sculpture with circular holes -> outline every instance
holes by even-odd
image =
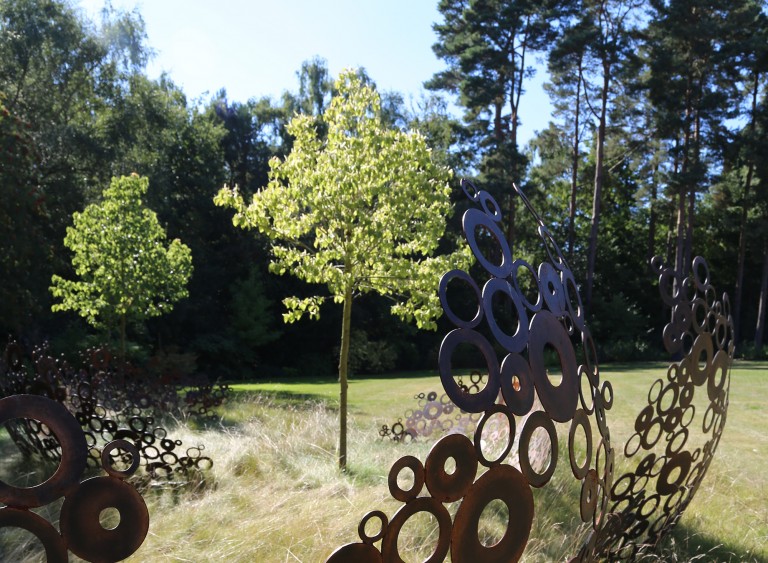
[[[52,476],[40,484],[30,487],[17,487],[0,481],[0,503],[7,505],[0,509],[0,527],[14,527],[26,530],[40,540],[48,563],[67,563],[69,551],[87,561],[119,561],[131,555],[141,546],[148,532],[149,516],[145,502],[134,487],[124,481],[139,466],[139,452],[132,443],[118,439],[105,447],[101,465],[108,475],[78,481],[86,468],[88,453],[86,439],[76,419],[59,403],[49,398],[32,395],[14,395],[0,399],[0,424],[16,419],[34,421],[58,443],[61,451],[58,467]],[[60,533],[53,525],[31,510],[51,504],[64,497],[59,520]],[[102,513],[112,509],[120,520],[115,527],[109,528],[102,523]],[[125,468],[113,466],[114,459],[130,461]]]
[[[630,560],[654,547],[675,524],[701,484],[721,437],[727,413],[731,363],[734,351],[733,326],[727,295],[718,300],[704,258],[694,258],[691,274],[686,276],[653,260],[663,304],[671,309],[671,319],[662,332],[664,347],[675,360],[649,390],[646,404],[635,420],[633,435],[617,453],[611,445],[607,413],[614,401],[612,384],[600,376],[595,345],[589,330],[573,273],[550,233],[520,189],[516,191],[533,218],[547,258],[536,267],[513,254],[500,226],[502,210],[490,195],[464,180],[461,187],[476,207],[464,212],[463,232],[480,267],[473,274],[459,270],[448,271],[439,283],[439,298],[449,321],[456,327],[445,336],[439,354],[439,374],[447,396],[460,409],[480,416],[472,442],[465,436],[445,436],[433,446],[424,465],[411,455],[393,464],[389,479],[391,496],[404,504],[389,523],[382,514],[376,536],[359,533],[363,543],[342,546],[329,557],[329,563],[401,561],[396,545],[404,523],[414,515],[426,511],[438,522],[437,541],[429,561],[440,561],[450,553],[451,561],[518,561],[524,554],[536,510],[532,488],[546,488],[560,466],[579,483],[580,495],[572,500],[587,531],[571,561]],[[507,505],[507,528],[497,543],[487,546],[478,537],[480,514],[495,500]],[[485,384],[471,391],[458,382],[458,358],[466,359],[468,349],[484,367]],[[498,455],[485,456],[487,420],[506,416],[509,435]],[[451,301],[451,288],[460,286],[473,302],[469,304]],[[412,473],[413,486],[406,491],[397,484],[404,472]],[[635,469],[615,477],[616,456],[623,456],[621,468],[634,465]],[[541,458],[541,435],[549,446],[544,464],[534,461]],[[568,451],[562,460],[558,444]],[[360,525],[373,518],[370,512]]]

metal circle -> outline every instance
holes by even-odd
[[[594,517],[598,500],[598,477],[595,469],[590,469],[587,473],[582,483],[580,502],[580,514],[582,521],[586,522]]]
[[[451,561],[476,561],[506,563],[519,560],[528,542],[534,514],[533,494],[524,477],[517,469],[509,465],[504,464],[494,466],[477,480],[468,491],[455,516],[451,547]],[[500,541],[491,546],[483,545],[478,536],[479,521],[483,511],[493,500],[500,500],[506,504],[509,513],[506,531]]]
[[[52,525],[37,514],[27,510],[18,509],[7,506],[0,509],[0,528],[7,527],[21,528],[33,534],[41,543],[45,550],[46,562],[51,563],[67,563],[68,559],[67,550],[64,540]]]
[[[565,422],[571,420],[576,409],[578,398],[579,386],[575,353],[567,333],[555,316],[549,311],[543,310],[533,316],[530,327],[529,358],[530,366],[539,398],[544,408],[556,422]],[[547,344],[552,345],[558,353],[562,372],[562,381],[556,388],[548,379],[544,362],[544,349]]]
[[[549,262],[542,262],[539,266],[538,274],[539,282],[539,290],[548,309],[557,317],[563,316],[565,312],[566,302],[565,290],[559,274]]]
[[[513,264],[511,273],[510,275],[514,288],[519,296],[521,301],[526,307],[530,311],[535,313],[542,309],[543,297],[539,288],[540,284],[538,276],[534,268],[529,263],[522,259],[516,259]],[[536,303],[530,303],[525,295],[525,293],[520,286],[518,278],[518,272],[521,267],[527,269],[532,277],[534,283],[534,287],[537,293],[537,299]]]
[[[534,390],[534,383],[529,364],[520,354],[508,354],[502,362],[500,376],[501,389],[504,400],[509,410],[515,415],[523,416],[529,412],[533,405],[535,395]],[[517,386],[513,383],[516,376]]]
[[[508,276],[511,270],[513,261],[510,249],[505,237],[497,223],[490,217],[478,209],[469,209],[464,214],[462,220],[462,225],[466,239],[474,255],[482,267],[484,268],[495,277],[504,278]],[[476,234],[476,229],[480,226],[484,227],[492,236],[497,242],[502,258],[501,264],[497,265],[488,260],[483,254],[477,243]]]
[[[417,497],[421,491],[423,487],[425,479],[424,467],[419,459],[411,455],[407,455],[397,460],[390,469],[388,480],[389,491],[392,497],[402,502],[407,502]],[[402,489],[398,484],[398,477],[403,468],[409,468],[413,472],[414,478],[414,482],[411,488],[407,490]]]
[[[441,344],[439,352],[439,369],[443,388],[451,400],[460,408],[468,412],[475,413],[483,412],[495,403],[499,388],[499,372],[498,361],[492,346],[485,337],[471,329],[459,329],[453,330],[446,335]],[[478,348],[485,358],[488,370],[488,380],[484,389],[477,393],[471,394],[463,392],[452,376],[451,361],[455,348],[462,343],[470,344]]]
[[[481,303],[481,293],[477,284],[471,276],[462,270],[455,269],[446,273],[441,277],[438,292],[442,308],[448,319],[456,326],[462,328],[474,328],[482,321],[483,309]],[[477,300],[477,310],[475,316],[469,321],[464,320],[454,313],[448,302],[447,290],[449,282],[455,279],[459,279],[467,283],[474,290]]]
[[[119,478],[126,478],[132,475],[138,469],[141,458],[138,449],[131,443],[122,439],[117,440],[113,440],[104,447],[101,453],[101,460],[102,468],[111,476]],[[126,470],[118,470],[113,468],[110,462],[110,453],[114,450],[118,448],[128,452],[131,456],[131,464]]]
[[[67,495],[61,509],[60,525],[62,534],[70,550],[83,559],[94,561],[118,561],[126,558],[132,554],[141,546],[148,531],[149,523],[149,515],[143,499],[133,487],[118,479],[110,477],[95,477],[82,482],[74,491]],[[102,527],[99,519],[101,511],[107,508],[116,508],[120,514],[120,522],[115,528],[108,530]]]
[[[519,458],[521,470],[530,485],[539,488],[545,485],[550,479],[554,473],[557,464],[558,456],[558,440],[556,430],[551,418],[544,411],[534,411],[529,416],[522,430],[519,441]],[[530,461],[529,450],[530,440],[534,432],[537,428],[543,428],[548,434],[550,441],[550,460],[547,468],[543,473],[539,474],[532,467]]]
[[[474,445],[479,462],[486,467],[490,467],[501,463],[507,456],[513,446],[516,429],[514,417],[504,405],[494,405],[491,409],[487,410],[483,416],[475,431],[474,440]],[[489,461],[484,455],[482,451],[482,433],[486,423],[496,413],[500,413],[507,417],[509,428],[509,436],[507,445],[499,456],[494,461]]]
[[[390,522],[382,542],[382,555],[384,561],[402,561],[397,548],[399,534],[404,524],[410,517],[419,512],[428,512],[437,518],[439,529],[438,541],[434,552],[424,563],[440,563],[446,558],[451,542],[451,517],[446,507],[433,497],[419,497],[403,505],[395,514]]]
[[[43,506],[61,497],[78,484],[79,479],[86,467],[88,456],[88,449],[82,429],[75,418],[59,403],[48,398],[34,395],[14,395],[0,399],[0,425],[14,418],[34,419],[44,423],[56,436],[61,446],[61,459],[55,472],[48,480],[36,486],[28,488],[15,487],[0,480],[0,502],[16,508],[31,508]]]
[[[591,426],[587,414],[584,410],[580,409],[575,412],[569,433],[569,456],[572,471],[576,479],[580,480],[585,478],[588,472],[592,457],[592,435]],[[586,440],[586,445],[587,449],[584,465],[580,467],[576,461],[575,448],[574,446],[576,430],[580,425],[583,428]]]
[[[366,514],[361,521],[358,527],[358,533],[360,538],[363,543],[372,544],[383,538],[387,530],[388,520],[386,514],[379,510],[375,510]],[[368,536],[365,530],[367,523],[374,517],[379,518],[380,522],[380,528],[378,533],[373,536]]]
[[[526,309],[522,304],[517,293],[513,289],[511,284],[503,278],[491,278],[484,286],[482,292],[482,304],[487,320],[488,326],[499,344],[509,352],[520,353],[528,343],[528,319]],[[517,314],[518,325],[514,335],[509,335],[498,326],[493,311],[493,297],[500,292],[504,294],[512,301]]]
[[[432,496],[442,502],[452,502],[461,498],[474,481],[477,470],[478,460],[474,446],[470,440],[464,434],[450,434],[440,439],[431,449],[427,457],[424,469],[426,486]],[[449,458],[453,458],[455,462],[455,471],[449,475],[445,469],[445,463]]]
[[[460,185],[464,193],[471,201],[476,202],[479,200],[479,196],[480,190],[476,187],[472,181],[462,178],[460,182]]]
[[[380,552],[372,545],[364,543],[352,543],[337,548],[327,559],[326,563],[382,563],[382,557]]]
[[[500,223],[502,220],[502,215],[501,208],[494,198],[485,190],[479,192],[479,201],[483,209],[483,211],[495,221]]]

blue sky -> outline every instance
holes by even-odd
[[[417,101],[423,90],[423,82],[446,66],[433,55],[431,46],[437,40],[431,24],[441,19],[433,0],[220,0],[112,0],[112,7],[129,10],[138,9],[145,21],[149,45],[158,53],[148,68],[148,75],[156,77],[165,70],[191,99],[206,99],[221,88],[225,88],[231,100],[241,101],[264,96],[279,97],[284,90],[295,91],[298,86],[296,73],[303,61],[319,56],[327,59],[330,72],[335,77],[342,68],[363,66],[381,90],[395,90]],[[536,130],[544,128],[549,120],[550,109],[546,95],[541,89],[542,76],[539,72],[521,103],[521,142],[526,142]],[[75,0],[90,18],[97,19],[105,0]]]

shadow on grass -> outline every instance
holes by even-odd
[[[758,553],[748,550],[744,550],[743,546],[734,546],[710,536],[700,533],[693,527],[678,523],[661,543],[657,552],[640,559],[638,561],[671,561],[692,562],[697,561],[708,562],[713,561],[733,563],[758,563],[767,561],[768,554],[765,549]]]

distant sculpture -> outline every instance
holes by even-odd
[[[685,356],[670,366],[665,380],[656,380],[635,425],[636,432],[623,452],[631,459],[640,458],[635,471],[617,478],[614,474],[616,452],[612,446],[606,414],[614,402],[611,382],[601,379],[596,352],[573,274],[548,230],[521,190],[515,190],[535,220],[547,258],[536,267],[513,256],[500,227],[501,209],[491,195],[462,180],[463,191],[476,206],[466,211],[462,219],[463,234],[483,271],[481,280],[460,269],[448,272],[441,278],[439,293],[444,312],[456,328],[445,336],[439,352],[439,372],[446,394],[457,407],[471,413],[483,413],[472,439],[459,434],[444,436],[431,449],[424,464],[414,456],[403,456],[391,468],[388,481],[391,496],[403,504],[390,521],[381,510],[365,514],[357,531],[361,542],[344,545],[331,554],[327,563],[401,561],[397,539],[407,519],[423,511],[435,517],[439,528],[437,544],[429,562],[440,562],[449,554],[455,563],[478,561],[517,562],[527,546],[535,511],[532,488],[546,487],[559,463],[568,463],[572,476],[580,483],[579,514],[588,529],[573,562],[606,558],[632,559],[646,546],[653,546],[674,524],[696,490],[710,462],[725,423],[730,365],[733,353],[733,330],[726,296],[716,302],[705,261],[694,259],[692,276],[685,278],[654,261],[664,302],[672,307],[672,320],[663,333],[668,352]],[[452,363],[453,354],[459,346],[475,348],[486,361],[487,382],[481,390],[470,394],[457,383]],[[509,508],[506,530],[499,542],[486,547],[478,536],[479,519],[485,507],[498,498]],[[487,421],[500,415],[508,421],[508,440],[500,455],[488,460],[485,451]],[[460,282],[474,296],[477,306],[471,319],[456,314],[448,296],[448,285]],[[704,445],[693,445],[691,424],[696,411],[691,402],[697,387],[705,387],[709,404],[703,418]],[[494,315],[494,302],[501,297],[514,311],[518,324],[512,332],[504,329]],[[549,438],[549,458],[542,466],[530,460],[542,447],[532,448],[532,435],[541,428]],[[559,460],[557,424],[568,437],[568,459]],[[561,376],[551,376],[545,364],[545,352],[557,356]],[[375,519],[381,523],[375,536],[366,532],[367,523]],[[412,486],[404,491],[397,479],[412,474]],[[460,502],[453,518],[444,504]],[[453,458],[456,470],[446,471],[446,461]],[[496,349],[504,349],[505,357],[499,362]]]

